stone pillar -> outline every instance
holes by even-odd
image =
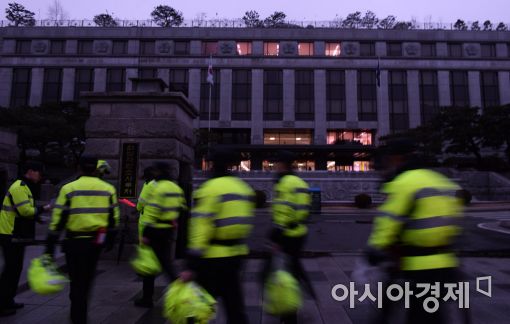
[[[385,55],[387,54],[386,43],[384,42],[376,42],[375,45],[375,51],[376,56],[381,57],[387,56]]]
[[[358,106],[357,75],[357,70],[346,70],[345,73],[346,98],[346,122],[358,122],[358,111],[357,106]]]
[[[473,107],[482,107],[481,93],[480,78],[480,72],[478,71],[469,71],[468,74],[469,93],[470,101],[470,106]]]
[[[252,44],[252,55],[259,56],[263,56],[264,52],[264,42],[262,41],[253,41]]]
[[[72,101],[76,98],[74,98],[75,82],[75,71],[77,71],[73,68],[64,68],[63,71],[62,97],[62,101]]]
[[[497,43],[496,46],[496,56],[500,58],[508,58],[508,57],[510,54],[508,51],[509,49],[508,45],[505,43]]]
[[[157,70],[157,78],[159,78],[164,81],[167,85],[169,87],[170,87],[170,83],[169,85],[170,79],[170,69],[166,68],[160,68],[158,69]]]
[[[443,107],[451,106],[451,102],[450,81],[450,75],[449,71],[438,71],[438,75],[439,97],[439,104],[442,108]]]
[[[0,108],[3,107],[3,108],[11,106],[10,105],[10,99],[12,91],[13,73],[13,69],[11,68],[0,68]]]
[[[283,121],[295,121],[295,75],[294,70],[284,69],[283,72]]]
[[[325,42],[323,41],[315,41],[314,44],[314,56],[325,56]]]
[[[436,53],[438,57],[447,57],[448,55],[448,47],[447,43],[443,42],[439,42],[437,43],[436,44]]]
[[[202,50],[201,47],[201,41],[199,40],[191,40],[190,43],[190,55],[201,55]]]
[[[315,109],[315,117],[314,140],[314,144],[319,145],[325,145],[326,143],[326,102],[326,70],[314,70],[314,87]]]
[[[31,83],[31,91],[29,103],[30,106],[38,106],[41,104],[42,100],[43,87],[44,75],[44,69],[42,68],[32,68]]]
[[[407,80],[408,102],[409,124],[409,128],[415,128],[421,125],[421,118],[420,99],[419,76],[419,71],[415,70],[407,70]]]
[[[16,40],[14,39],[5,39],[4,37],[2,47],[2,53],[5,54],[15,54],[16,52]]]
[[[232,69],[220,69],[220,78],[221,82],[220,91],[220,104],[219,121],[232,121]]]
[[[188,97],[191,103],[199,110],[200,104],[200,100],[201,74],[201,70],[199,69],[190,69],[189,72],[189,95]]]
[[[106,81],[107,76],[107,72],[106,68],[96,68],[94,71],[94,92],[102,92],[106,91],[106,85],[107,79]]]
[[[130,39],[128,42],[128,54],[133,55],[138,55],[139,53],[140,45],[140,41],[136,39]]]
[[[499,85],[500,101],[502,105],[506,104],[510,104],[510,72],[506,71],[500,71],[498,75],[499,79]]]
[[[70,54],[77,54],[78,48],[78,41],[76,40],[67,40],[66,43],[65,53],[69,55]]]
[[[131,92],[134,90],[133,87],[132,81],[129,79],[134,78],[138,78],[138,69],[136,68],[128,68],[127,70],[126,68],[125,79],[125,91],[127,92]]]
[[[253,69],[252,72],[252,91],[251,132],[251,144],[263,144],[263,133],[264,129],[263,125],[263,88],[264,74],[262,69]],[[252,168],[254,163],[252,159]],[[261,168],[261,162],[260,160],[260,170]]]
[[[377,137],[380,137],[389,134],[390,130],[389,107],[388,81],[388,71],[382,70],[380,73],[380,87],[377,88],[377,100],[378,122],[378,132]]]

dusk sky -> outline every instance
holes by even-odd
[[[155,6],[161,4],[167,4],[183,12],[185,19],[193,19],[200,13],[206,13],[208,18],[238,18],[243,16],[244,12],[251,9],[256,10],[264,17],[277,10],[285,12],[290,20],[331,20],[337,15],[344,18],[349,12],[372,10],[380,17],[392,14],[403,20],[409,20],[413,18],[420,22],[426,21],[441,22],[454,22],[458,17],[468,21],[489,19],[495,22],[503,21],[510,24],[510,0],[424,0],[420,1],[410,0],[351,0],[347,1],[337,0],[314,0],[310,1],[294,0],[265,0],[251,1],[213,0],[201,1],[179,0],[170,1],[152,0],[60,0],[69,17],[75,19],[89,19],[95,15],[106,11],[113,12],[115,17],[122,19],[147,19]],[[17,0],[36,14],[38,19],[46,19],[49,4],[55,0]],[[5,9],[7,3],[16,0],[0,0]]]

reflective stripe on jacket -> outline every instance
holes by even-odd
[[[462,210],[462,201],[455,196],[455,192],[461,188],[446,177],[432,170],[419,169],[405,172],[396,177],[393,181],[385,184],[382,191],[387,194],[387,199],[379,209],[380,214],[374,221],[374,227],[369,240],[369,245],[374,248],[382,250],[398,245],[398,250],[401,251],[400,264],[402,270],[423,270],[456,267],[458,262],[451,248],[455,238],[461,231],[460,223]]]
[[[159,180],[154,183],[148,193],[145,204],[143,207],[143,225],[149,225],[159,228],[167,228],[172,227],[172,221],[178,218],[182,210],[187,208],[183,190],[178,185],[171,181],[167,180]]]
[[[52,218],[49,229],[58,232],[64,229],[73,232],[92,232],[110,226],[118,226],[120,215],[116,191],[114,187],[108,183],[96,177],[82,176],[76,180],[65,185],[60,191],[52,213]]]
[[[34,220],[34,217],[37,211],[32,194],[28,186],[21,180],[16,180],[9,188],[4,198],[0,213],[0,234],[12,235],[14,230],[16,217],[21,217]]]
[[[189,238],[188,247],[191,254],[207,258],[213,258],[230,257],[248,254],[249,250],[245,241],[251,232],[253,224],[255,202],[255,193],[249,185],[239,178],[231,176],[225,176],[205,181],[193,194],[195,204],[192,210],[189,226]]]
[[[309,193],[309,187],[307,183],[296,175],[285,175],[274,185],[274,196],[272,204],[273,220],[273,224],[283,230],[283,235],[291,237],[300,237],[307,234],[307,227],[302,223],[308,218],[311,202],[311,197]]]

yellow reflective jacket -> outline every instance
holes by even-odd
[[[302,223],[308,218],[311,202],[311,197],[309,193],[309,187],[307,183],[296,175],[285,175],[274,185],[274,196],[272,204],[273,220],[273,224],[283,230],[283,235],[291,237],[300,237],[307,234],[307,227]]]
[[[151,189],[148,191],[145,205],[143,205],[143,226],[149,225],[158,228],[169,228],[173,226],[172,221],[178,218],[180,214],[180,211],[187,208],[183,190],[178,185],[171,181],[167,180],[160,180],[155,182]]]
[[[249,250],[245,241],[251,232],[255,205],[255,193],[249,185],[239,178],[232,176],[226,176],[211,179],[202,184],[194,193],[194,203],[189,224],[189,237],[188,248],[190,254],[207,258],[213,258],[230,257],[248,254]]]
[[[101,228],[105,228],[118,225],[120,215],[116,191],[114,187],[108,183],[96,177],[82,176],[80,178],[63,186],[59,193],[57,200],[52,213],[52,219],[49,228],[51,231],[58,232],[64,229],[71,232],[94,232]]]
[[[140,215],[138,223],[139,237],[143,232],[143,225],[144,219],[143,212],[148,200],[155,185],[156,182],[157,181],[153,180],[149,182],[144,182],[143,186],[138,199],[137,203],[136,208]]]
[[[33,221],[37,211],[32,194],[27,184],[21,180],[16,180],[10,187],[5,195],[0,213],[0,234],[8,235],[12,235],[15,227],[15,219],[18,217],[28,220]]]
[[[396,247],[400,254],[400,266],[402,270],[421,270],[456,267],[458,263],[455,254],[450,250],[455,238],[461,231],[460,224],[462,209],[462,201],[454,195],[460,187],[441,174],[431,170],[422,169],[403,172],[392,181],[385,184],[382,191],[387,194],[387,199],[379,209],[379,215],[374,221],[374,226],[368,244],[373,248],[381,250]]]

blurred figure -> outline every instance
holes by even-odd
[[[442,287],[445,282],[458,283],[461,279],[458,270],[458,260],[452,249],[455,239],[461,231],[460,222],[463,202],[455,195],[459,186],[440,173],[424,168],[421,164],[422,160],[414,153],[415,147],[413,140],[403,138],[390,141],[380,149],[379,160],[385,172],[386,181],[381,191],[387,195],[386,201],[379,208],[379,216],[375,218],[372,232],[369,238],[367,256],[369,264],[376,265],[392,262],[393,266],[388,284],[406,282],[410,282],[411,290],[416,289],[416,283],[432,284],[438,281]],[[446,323],[444,314],[445,306],[443,302],[437,312],[430,314],[423,309],[423,298],[418,299],[411,295],[410,308],[406,314],[405,323]],[[382,316],[377,323],[392,323],[393,316],[390,312],[389,305],[384,303]],[[395,310],[400,313],[406,310],[403,308]]]
[[[163,162],[156,162],[153,166],[152,170],[155,182],[148,188],[147,196],[143,205],[142,234],[142,243],[151,247],[157,257],[166,276],[171,282],[177,278],[172,262],[173,244],[176,227],[176,221],[182,210],[187,208],[183,190],[173,181],[172,172],[174,171],[169,163]],[[152,307],[152,295],[151,286],[147,286],[148,290],[144,292],[142,299],[138,301],[137,306],[146,307]],[[151,284],[149,280],[155,280],[151,277],[143,280],[149,285]]]
[[[193,194],[194,203],[189,224],[189,233],[188,252],[190,256],[188,263],[189,271],[181,272],[181,279],[185,281],[193,279],[215,297],[221,297],[226,310],[227,324],[247,324],[248,320],[245,312],[244,297],[242,292],[241,273],[243,259],[249,252],[246,240],[251,233],[255,206],[255,194],[251,187],[242,180],[230,174],[228,170],[229,165],[238,162],[232,152],[215,150],[208,158],[212,163],[212,174],[210,179],[202,184]]]
[[[20,303],[16,303],[14,299],[18,286],[23,266],[23,262],[26,243],[22,242],[24,240],[33,240],[35,237],[35,225],[36,221],[40,222],[39,217],[42,212],[49,210],[49,206],[40,207],[36,207],[33,195],[33,186],[41,181],[44,165],[39,162],[32,161],[26,163],[23,169],[23,176],[12,184],[5,195],[0,213],[0,243],[2,247],[4,260],[4,265],[2,273],[0,277],[0,316],[5,316],[13,314],[24,305]]]
[[[144,209],[150,196],[156,182],[154,178],[155,174],[154,168],[151,166],[144,169],[143,174],[143,178],[144,182],[139,198],[137,202],[136,208],[139,213],[138,229],[139,237],[139,244],[143,244],[142,240],[142,236],[144,225],[145,218],[144,217]],[[142,297],[134,301],[135,306],[144,307],[148,307],[148,308],[153,306],[153,298],[155,277],[148,276],[143,278],[143,290]]]
[[[273,214],[273,227],[269,238],[273,248],[286,254],[290,262],[290,271],[295,278],[303,283],[311,296],[315,298],[315,294],[299,259],[307,237],[308,229],[304,223],[308,218],[311,205],[311,197],[309,193],[309,187],[306,182],[294,173],[294,161],[298,158],[292,152],[284,151],[280,151],[277,156],[275,166],[276,176],[273,194],[272,212]],[[281,317],[281,323],[292,324],[297,323],[297,312]],[[271,266],[270,261],[265,266],[263,272],[264,281],[270,271]]]
[[[82,324],[87,323],[87,316],[88,300],[96,269],[99,256],[104,247],[109,252],[113,247],[120,215],[116,191],[113,186],[99,179],[96,174],[97,158],[85,155],[80,158],[79,165],[79,172],[81,176],[76,180],[63,186],[59,193],[53,212],[46,244],[46,254],[54,255],[55,246],[62,231],[66,230],[66,238],[63,245],[70,280],[71,320],[73,324]]]

